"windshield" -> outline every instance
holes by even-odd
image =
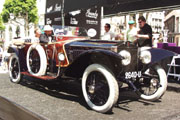
[[[62,26],[54,25],[52,26],[54,30],[54,34],[55,36],[59,35],[66,36],[83,36],[87,37],[88,36],[87,33],[86,29],[78,27],[66,26],[64,26],[64,29]]]

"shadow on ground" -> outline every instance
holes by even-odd
[[[62,99],[66,99],[72,101],[78,102],[80,101],[84,101],[81,98],[82,94],[81,87],[80,83],[76,82],[75,81],[75,80],[64,79],[62,80],[43,80],[26,76],[24,76],[23,80],[20,84],[29,88],[40,91],[41,92],[45,93],[51,96]]]
[[[86,103],[83,96],[81,88],[81,83],[71,79],[72,80],[67,79],[59,80],[55,80],[47,81],[39,79],[33,78],[26,76],[24,76],[24,78],[20,85],[42,92],[54,97],[67,100],[76,102],[85,107],[89,110],[91,110]],[[119,98],[117,104],[114,106],[117,108],[130,112],[133,110],[128,106],[130,102],[139,102],[146,106],[153,105],[154,105],[154,102],[150,102],[139,99],[139,97],[132,91],[126,88],[121,88],[120,91]],[[111,112],[107,114],[114,114]],[[156,101],[159,102],[161,101]]]

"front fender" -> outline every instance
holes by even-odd
[[[151,64],[154,64],[159,62],[162,61],[162,60],[176,55],[176,53],[166,50],[162,49],[154,48],[148,50],[151,52],[152,59],[151,57]]]
[[[90,50],[81,54],[77,59],[78,59],[83,56],[89,55],[93,57],[93,56],[96,57],[100,57],[102,59],[113,59],[111,58],[122,60],[123,58],[123,57],[116,53],[112,51],[99,49],[95,49],[97,50]],[[94,60],[93,58],[92,60]],[[98,60],[97,58],[96,60]],[[96,62],[95,60],[94,62]],[[106,58],[103,58],[104,57]]]
[[[144,66],[142,70],[143,71],[147,70],[149,68],[154,65],[158,65],[162,67],[165,71],[167,74],[168,68],[167,64],[170,64],[172,57],[173,56],[177,55],[176,54],[176,53],[166,50],[162,49],[154,48],[147,50],[151,52],[152,59],[151,57],[151,63],[147,65]]]
[[[124,58],[118,54],[112,51],[107,50],[103,50],[97,49],[95,50],[89,50],[85,52],[84,52],[77,57],[70,65],[66,71],[67,75],[75,77],[81,77],[84,71],[87,67],[88,65],[96,63],[96,64],[100,64],[105,66],[110,69],[111,69],[112,72],[116,75],[118,74],[120,70],[118,69],[122,69],[121,64],[121,62],[120,61]]]

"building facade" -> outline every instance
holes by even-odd
[[[39,20],[38,24],[40,25],[44,25],[45,23],[45,14],[46,4],[46,0],[37,0],[37,4],[38,12]]]
[[[112,27],[112,31],[116,33],[119,33],[117,32],[122,31],[128,29],[129,25],[128,27],[128,21],[133,20],[135,21],[137,29],[138,27],[139,29],[138,20],[139,16],[144,16],[146,19],[148,24],[151,25],[153,32],[154,33],[158,33],[160,34],[163,30],[165,25],[164,24],[165,14],[164,10],[163,12],[156,12],[140,13],[135,14],[121,15],[109,17],[104,17],[102,20],[102,33],[101,31],[102,35],[104,32],[103,27],[105,24],[106,23],[110,23]]]
[[[11,19],[11,17],[14,17],[10,15],[10,19],[8,23],[5,23],[5,31],[4,31],[2,36],[5,41],[5,45],[9,45],[10,44],[12,39],[19,37],[23,38],[24,37],[28,37],[26,36],[25,35],[25,30],[24,26],[25,22],[23,19],[19,18],[15,21],[11,20],[14,18]],[[44,20],[45,8],[46,0],[37,0],[37,4],[38,12],[39,20],[38,25],[44,25]],[[29,24],[30,28],[28,32],[29,34],[29,36],[34,36],[34,29],[35,25],[33,24]],[[1,0],[0,9],[0,13],[2,12],[4,1],[5,3],[5,0]]]
[[[171,10],[166,12],[165,21],[165,25],[168,30],[169,30],[168,34],[169,38],[168,36],[168,42],[172,42],[178,44],[176,45],[180,46],[180,10]]]

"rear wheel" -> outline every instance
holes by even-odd
[[[82,82],[82,87],[83,93],[85,100],[91,109],[92,109],[98,112],[105,113],[111,110],[113,106],[117,101],[118,100],[119,92],[118,84],[114,76],[111,72],[111,71],[104,67],[104,66],[97,64],[93,64],[89,66],[88,66],[85,71],[83,75]]]
[[[17,56],[18,55],[13,55],[10,57],[9,64],[9,74],[11,82],[16,83],[20,83],[22,78],[22,75],[20,71],[20,67],[19,60]]]

